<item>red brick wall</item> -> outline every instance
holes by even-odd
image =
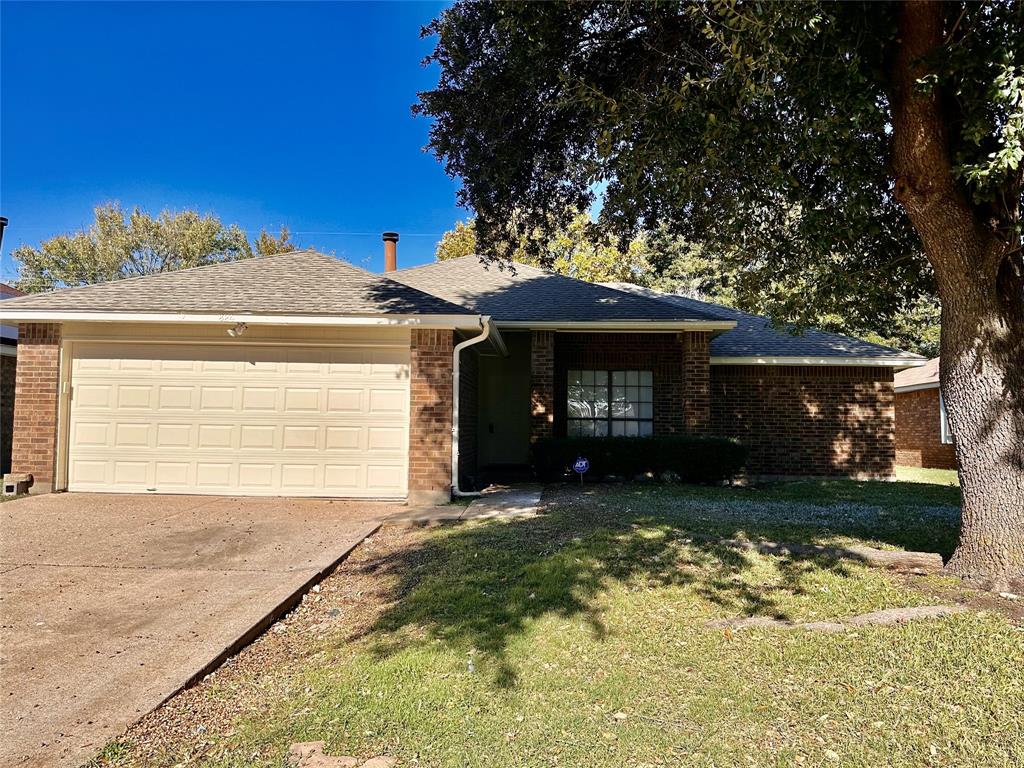
[[[52,489],[56,459],[57,415],[59,384],[59,370],[60,326],[55,324],[23,323],[19,327],[19,337],[12,453],[12,472],[31,472],[35,479],[34,491],[46,492]]]
[[[891,369],[871,367],[716,365],[711,366],[711,427],[714,434],[737,438],[751,449],[747,470],[754,475],[833,475],[891,477],[895,458],[895,411]]]
[[[707,434],[710,428],[710,372],[709,355],[710,335],[707,331],[680,334],[680,341],[682,348],[683,380],[683,401],[684,429],[688,434]]]
[[[556,409],[555,400],[555,335],[554,331],[533,330],[531,338],[531,413],[530,436],[531,442],[554,435],[554,421]]]
[[[896,429],[896,461],[898,465],[932,468],[953,469],[957,468],[954,445],[941,443],[939,399],[939,388],[932,388],[909,392],[897,393],[895,397]]]
[[[411,393],[409,477],[410,499],[441,501],[449,497],[451,485],[452,395],[452,372],[453,332],[449,330],[412,329],[411,338]]]

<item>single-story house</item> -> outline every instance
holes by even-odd
[[[939,384],[939,358],[933,358],[922,366],[901,371],[895,375],[894,384],[896,395],[896,465],[929,468],[957,469],[953,436],[949,426]]]
[[[0,474],[9,472],[11,465],[12,434],[14,409],[18,330],[16,325],[0,324]],[[25,295],[22,291],[4,283],[0,283],[0,301]]]
[[[492,473],[529,465],[531,442],[549,435],[732,435],[751,446],[751,474],[891,477],[895,457],[893,372],[924,361],[898,350],[830,334],[795,336],[772,329],[764,319],[681,298],[588,283],[525,265],[503,270],[471,257],[395,271],[395,234],[385,234],[387,273],[373,274],[330,256],[302,251],[57,291],[5,301],[4,317],[21,325],[14,437],[14,471],[34,474],[36,490],[408,498],[413,502],[447,500],[453,486],[472,487]]]

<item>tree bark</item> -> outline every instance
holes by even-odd
[[[940,384],[956,446],[964,502],[960,542],[946,569],[985,588],[1007,590],[1024,585],[1024,298],[1022,276],[1009,259],[1016,244],[1003,239],[970,205],[954,175],[940,87],[922,88],[918,82],[929,74],[928,57],[944,45],[945,10],[940,2],[906,0],[901,4],[899,31],[891,69],[892,91],[894,192],[922,240],[924,251],[935,271],[942,305]]]

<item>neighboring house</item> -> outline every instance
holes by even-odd
[[[840,336],[789,336],[718,306],[590,284],[518,264],[514,274],[471,257],[378,275],[311,251],[285,254],[36,295],[10,301],[3,315],[21,323],[22,360],[15,420],[14,470],[33,472],[39,490],[102,491],[334,496],[438,501],[448,498],[454,475],[468,488],[494,473],[528,465],[531,440],[567,434],[724,434],[737,436],[752,446],[752,474],[891,476],[894,460],[892,371],[923,363],[921,357]],[[390,237],[387,265],[394,265],[394,239]],[[719,348],[732,333],[736,343]]]
[[[902,371],[895,376],[896,408],[896,464],[917,467],[951,469],[957,468],[953,438],[939,386],[939,358],[933,358],[921,367]]]
[[[0,324],[0,474],[10,472],[16,375],[18,330],[16,325]],[[22,291],[0,282],[0,301],[25,295]]]

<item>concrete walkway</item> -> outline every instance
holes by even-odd
[[[269,626],[399,507],[392,505],[316,500],[143,495],[53,494],[0,503],[0,766],[79,766],[127,726],[221,662]]]
[[[466,506],[456,504],[426,508],[416,508],[400,511],[388,517],[384,522],[390,525],[398,524],[413,525],[481,519],[521,517],[532,516],[538,513],[543,487],[539,484],[519,484],[511,486],[492,486],[484,491],[482,495]]]

